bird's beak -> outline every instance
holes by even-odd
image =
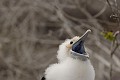
[[[88,35],[91,31],[90,29],[86,31],[80,38],[76,43],[78,43],[82,41],[84,42],[86,39]]]
[[[80,55],[87,55],[85,51],[84,44],[85,41],[88,35],[91,31],[92,30],[87,30],[80,38],[78,41],[73,44],[72,48],[72,52],[75,53],[79,54]]]

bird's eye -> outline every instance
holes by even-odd
[[[73,41],[71,41],[70,44],[73,44]]]

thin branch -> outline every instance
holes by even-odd
[[[92,16],[95,17],[95,18],[101,16],[99,15],[103,15],[102,14],[107,8],[107,4],[105,4],[103,8],[102,7],[102,11],[101,9],[96,15]]]
[[[111,5],[109,0],[106,0],[108,4],[111,9],[111,10],[113,13],[114,14],[115,14],[113,9]]]
[[[63,27],[66,31],[70,37],[72,37],[76,35],[73,33],[71,28],[72,22],[71,22],[67,19],[64,17],[62,8],[60,6],[59,0],[56,0],[55,4],[57,5],[55,5],[57,14],[61,21],[63,21],[63,26],[62,24]]]
[[[114,35],[115,39],[113,42],[111,48],[112,46],[112,50],[110,54],[111,58],[110,69],[110,80],[112,80],[112,77],[113,73],[112,75],[113,67],[113,60],[112,62],[113,58],[113,54],[114,55],[116,50],[118,49],[119,45],[117,41],[117,36],[119,33],[119,31],[117,31],[117,33],[116,31]]]

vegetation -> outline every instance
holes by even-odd
[[[86,49],[89,54],[96,71],[96,80],[119,80],[120,76],[119,77],[120,71],[120,52],[119,54],[120,49],[119,44],[120,46],[120,34],[119,32],[120,28],[119,24],[120,12],[119,6],[120,2],[119,0],[67,0],[0,0],[0,80],[40,80],[40,78],[43,74],[45,68],[49,66],[48,65],[57,61],[56,58],[57,51],[59,44],[63,42],[65,39],[70,38],[74,36],[81,36],[87,29],[91,29],[92,33],[88,38],[86,42]],[[102,36],[101,34],[102,31]]]

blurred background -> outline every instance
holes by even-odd
[[[58,46],[66,39],[71,38],[75,36],[81,36],[87,29],[91,29],[93,31],[92,32],[89,36],[87,41],[86,42],[86,49],[90,56],[91,61],[95,69],[96,73],[96,79],[94,80],[109,80],[110,68],[111,63],[110,62],[112,61],[112,65],[113,69],[112,71],[113,75],[112,76],[112,80],[120,80],[120,47],[117,48],[114,53],[113,58],[114,59],[111,59],[110,55],[111,51],[112,43],[111,41],[105,39],[101,33],[102,32],[107,31],[111,31],[114,33],[119,30],[120,30],[119,23],[120,4],[120,0],[109,0],[110,4],[111,5],[108,4],[107,0],[0,0],[0,80],[40,80],[40,77],[44,75],[44,70],[51,64],[57,62],[56,56],[57,54]],[[120,36],[118,36],[118,43],[120,39]]]

